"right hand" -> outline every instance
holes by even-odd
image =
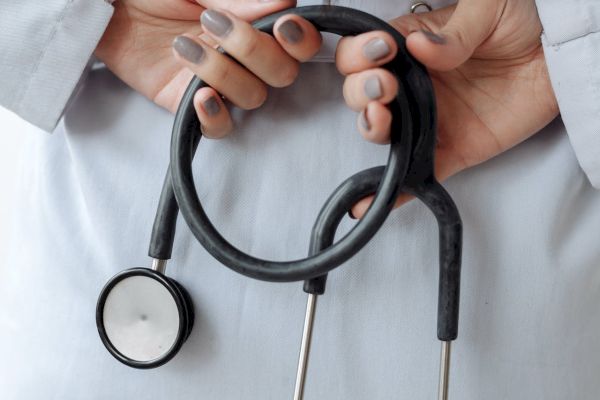
[[[118,0],[114,3],[115,13],[94,53],[114,73],[131,87],[171,112],[175,112],[186,88],[195,73],[212,86],[198,90],[194,98],[194,104],[205,135],[209,137],[221,137],[232,129],[231,119],[220,95],[225,96],[231,103],[244,109],[257,108],[266,100],[266,85],[281,87],[291,84],[299,71],[298,63],[312,57],[320,48],[321,36],[313,26],[300,18],[291,15],[280,18],[275,27],[275,38],[251,28],[248,22],[278,11],[295,6],[296,0],[196,0],[164,0],[160,1],[130,0]],[[203,28],[199,21],[202,13],[204,24],[217,30],[225,28],[226,34],[220,36]],[[238,64],[215,49],[219,44],[243,65]],[[297,24],[286,29],[281,26],[289,20]],[[219,11],[204,13],[206,9],[218,7]],[[291,44],[289,37],[297,38],[299,33],[301,39]],[[172,55],[172,45],[176,52]]]
[[[115,4],[115,14],[96,51],[96,55],[120,78],[136,90],[171,112],[175,112],[186,88],[194,73],[211,86],[200,89],[194,96],[194,105],[205,136],[214,138],[223,136],[232,130],[232,121],[221,95],[233,104],[247,110],[257,108],[266,100],[267,86],[282,87],[292,84],[298,74],[299,63],[312,58],[321,47],[321,34],[306,20],[294,15],[284,15],[274,25],[274,37],[252,28],[249,22],[269,14],[295,6],[297,1],[285,0],[196,0],[198,4],[188,0],[165,0],[161,2],[138,0],[118,0]],[[351,41],[358,54],[371,55],[371,59],[360,63],[361,57],[352,57],[347,61],[356,68],[378,68],[395,57],[396,49],[391,36],[383,32],[370,32]],[[390,102],[395,95],[397,84],[389,72],[379,69],[374,69],[372,75],[380,79],[383,89],[379,101]],[[219,45],[238,62],[215,50]],[[348,80],[361,87],[362,78]],[[381,54],[382,47],[388,50]],[[172,44],[174,56],[170,53]]]

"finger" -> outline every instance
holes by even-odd
[[[364,215],[370,206],[374,199],[374,195],[370,195],[356,203],[352,208],[350,212],[350,217],[354,219],[361,219]],[[398,198],[394,204],[394,208],[397,208],[415,198],[410,195],[402,193]]]
[[[379,144],[384,144],[389,143],[390,137],[390,131],[392,119],[392,115],[389,109],[379,102],[375,101],[371,101],[367,106],[358,116],[358,127],[361,134],[368,141]]]
[[[297,61],[285,52],[271,35],[257,30],[248,23],[225,11],[219,11],[210,9],[203,12],[200,19],[205,32],[211,36],[224,50],[270,86],[277,87],[284,87],[292,84],[299,72],[299,65]]]
[[[387,104],[395,98],[398,92],[398,83],[393,74],[386,70],[381,68],[377,68],[357,73],[351,74],[346,78],[343,86],[343,92],[344,98],[348,106],[355,111],[359,111],[365,108],[369,102],[376,100],[383,104]]]
[[[279,11],[296,6],[297,1],[293,0],[195,0],[202,6],[209,9],[220,9],[227,10],[238,17],[246,21],[252,21],[273,13]]]
[[[379,31],[373,31],[353,37],[349,36],[343,37],[339,42],[336,51],[336,64],[339,71],[345,75],[362,71],[379,66],[383,65],[393,59],[397,52],[397,46],[391,35],[385,32]]]
[[[212,87],[225,96],[236,106],[248,110],[256,108],[263,104],[267,96],[267,90],[265,84],[245,68],[226,56],[197,39],[186,36],[177,36],[173,43],[174,54],[180,62]]]
[[[413,56],[430,68],[435,70],[446,71],[454,69],[461,65],[472,56],[474,52],[492,33],[502,13],[499,2],[492,0],[460,0],[450,17],[442,28],[434,32],[426,28],[421,29],[408,35],[407,40],[407,47]],[[430,13],[424,13],[414,18],[420,18],[423,22],[423,26],[427,26],[430,19],[434,27],[439,21],[439,17],[448,15],[448,8]]]
[[[233,125],[229,112],[219,95],[213,88],[205,87],[198,90],[194,96],[194,106],[201,125],[202,134],[208,138],[220,138],[231,132]]]
[[[279,18],[275,24],[273,29],[274,35],[278,42],[288,54],[300,62],[304,62],[310,60],[314,55],[318,53],[322,43],[322,38],[320,32],[308,21],[296,15],[289,14]]]
[[[464,169],[465,165],[456,156],[454,151],[437,147],[435,153],[435,175],[437,180],[441,182]],[[368,196],[355,204],[351,210],[350,216],[355,219],[359,219],[363,217],[373,200],[374,196]],[[414,196],[404,193],[402,193],[395,202],[394,207],[395,209],[414,199]]]
[[[175,4],[171,1],[161,1],[147,2],[144,5],[144,10],[155,16],[159,16],[165,19],[185,21],[197,21],[201,13],[205,8],[193,1],[183,0],[175,0],[177,4]]]

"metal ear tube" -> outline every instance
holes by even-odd
[[[311,6],[285,10],[254,22],[256,29],[272,34],[275,22],[280,16],[292,13],[304,17],[320,30],[341,35],[354,35],[381,29],[394,37],[399,49],[396,57],[385,66],[398,80],[399,94],[388,106],[393,116],[387,165],[362,171],[344,181],[326,201],[313,227],[310,243],[309,255],[305,258],[289,261],[275,261],[260,259],[245,253],[232,245],[216,230],[204,210],[196,189],[192,169],[192,159],[201,139],[201,128],[193,106],[193,97],[197,90],[208,85],[197,77],[193,79],[186,90],[175,118],[172,135],[169,166],[164,183],[150,241],[149,255],[153,260],[153,269],[136,269],[141,275],[148,275],[166,288],[166,292],[153,282],[136,280],[140,293],[158,293],[165,302],[142,305],[144,310],[157,311],[166,322],[180,321],[178,330],[165,323],[165,332],[176,338],[165,356],[155,346],[166,347],[143,329],[143,315],[135,315],[132,326],[136,327],[123,341],[124,351],[131,355],[142,354],[149,359],[139,362],[114,351],[106,325],[106,321],[122,330],[120,312],[109,299],[126,297],[114,296],[115,280],[128,271],[118,274],[102,291],[97,308],[97,323],[101,338],[113,356],[132,367],[149,368],[164,364],[180,349],[190,332],[193,319],[189,297],[181,285],[164,276],[164,265],[171,257],[177,218],[179,211],[196,239],[213,257],[232,270],[247,277],[272,282],[304,281],[304,290],[309,294],[294,394],[294,400],[303,399],[317,298],[325,292],[327,274],[350,259],[370,241],[384,223],[400,193],[405,192],[415,196],[430,208],[438,222],[440,257],[437,334],[442,343],[439,400],[447,400],[450,357],[450,343],[457,337],[460,285],[460,269],[462,242],[462,226],[458,212],[451,198],[435,179],[433,165],[436,129],[436,105],[432,84],[425,68],[409,55],[402,35],[384,21],[360,11],[339,6]],[[372,193],[374,200],[362,219],[339,241],[334,242],[335,233],[340,221],[357,201]],[[135,329],[144,333],[144,351],[139,351]],[[115,318],[105,318],[110,311]],[[146,301],[147,296],[139,295],[139,299]],[[122,285],[121,292],[130,286]],[[158,359],[149,357],[158,354]]]
[[[458,212],[450,197],[440,184],[434,181],[413,186],[414,182],[409,179],[402,191],[415,195],[428,206],[438,221],[440,236],[439,250],[440,258],[440,276],[438,300],[438,337],[441,342],[440,376],[438,394],[438,400],[448,400],[451,342],[457,337],[462,233],[462,226]],[[344,181],[333,193],[322,208],[313,227],[310,245],[310,254],[314,254],[332,245],[337,228],[342,219],[356,202],[375,192],[384,171],[384,167],[375,167],[358,173]],[[302,400],[308,367],[308,362],[318,295],[324,294],[327,276],[323,275],[304,282],[304,291],[309,293],[302,339],[294,395],[294,400]]]

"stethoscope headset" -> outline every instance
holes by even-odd
[[[193,234],[209,253],[224,265],[236,272],[251,278],[274,282],[304,281],[304,291],[309,294],[298,367],[294,399],[302,399],[317,297],[325,292],[327,273],[351,258],[368,243],[388,217],[398,196],[403,192],[413,195],[426,204],[436,217],[439,228],[439,278],[437,335],[442,344],[440,375],[439,399],[447,399],[451,342],[456,339],[458,328],[462,235],[462,225],[455,203],[434,177],[434,154],[436,135],[436,103],[431,81],[425,68],[407,52],[404,37],[384,21],[361,11],[337,6],[310,6],[285,10],[254,22],[256,29],[272,34],[274,23],[280,16],[291,13],[304,17],[322,31],[343,35],[356,35],[375,30],[387,31],[396,40],[399,50],[396,58],[384,66],[397,77],[399,85],[398,96],[388,105],[393,114],[390,149],[387,165],[364,170],[347,179],[332,193],[321,210],[312,229],[308,258],[282,262],[258,259],[237,249],[219,234],[204,211],[196,190],[192,170],[192,160],[201,137],[201,128],[193,106],[193,97],[197,90],[208,85],[196,77],[188,86],[175,117],[170,150],[170,165],[166,175],[151,236],[149,255],[153,260],[151,268],[136,268],[123,271],[112,278],[103,288],[97,303],[96,320],[100,337],[108,350],[117,360],[131,367],[145,369],[161,366],[173,358],[181,348],[191,332],[194,322],[193,304],[187,292],[179,283],[165,275],[166,261],[171,258],[177,217],[179,209]],[[339,223],[355,203],[371,194],[375,194],[373,202],[362,219],[340,240],[334,244],[334,236]]]

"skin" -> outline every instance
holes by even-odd
[[[222,137],[232,130],[231,118],[221,98],[221,93],[235,105],[247,109],[258,108],[266,100],[267,86],[282,87],[292,84],[298,72],[298,64],[311,58],[320,49],[321,35],[306,21],[291,15],[282,17],[275,26],[275,38],[252,29],[248,22],[276,11],[295,6],[295,1],[277,0],[262,3],[256,0],[211,0],[194,2],[186,0],[165,0],[160,2],[139,0],[118,0],[115,4],[115,14],[95,53],[118,76],[133,88],[174,113],[190,78],[195,74],[208,82],[213,88],[203,88],[195,95],[194,103],[206,137]],[[550,82],[540,41],[541,25],[533,0],[460,0],[458,5],[425,13],[403,16],[389,22],[407,38],[407,48],[430,72],[436,94],[439,117],[438,140],[436,151],[436,176],[441,180],[483,162],[516,145],[540,130],[558,115],[558,107]],[[390,36],[382,32],[370,32],[359,36],[342,38],[337,50],[336,63],[339,71],[346,76],[343,91],[346,102],[351,109],[366,114],[369,130],[357,122],[358,130],[367,140],[377,143],[388,143],[391,115],[385,105],[397,95],[397,83],[391,74],[379,67],[394,57],[397,50]],[[197,21],[205,8],[217,9],[233,20],[233,29],[225,39],[205,32]],[[208,56],[198,65],[187,62],[170,48],[173,40],[178,35],[189,36],[204,48]],[[374,62],[363,55],[363,46],[375,37],[389,44],[390,54]],[[287,43],[278,30],[279,25],[291,18],[301,26],[304,36],[300,43]],[[365,80],[378,76],[383,95],[374,101],[364,93]],[[221,107],[217,115],[209,116],[202,107],[205,100],[214,96]],[[352,214],[361,218],[372,200],[368,197],[354,206]],[[213,49],[219,45],[242,64],[235,63]],[[409,200],[404,196],[399,199],[397,206]]]

